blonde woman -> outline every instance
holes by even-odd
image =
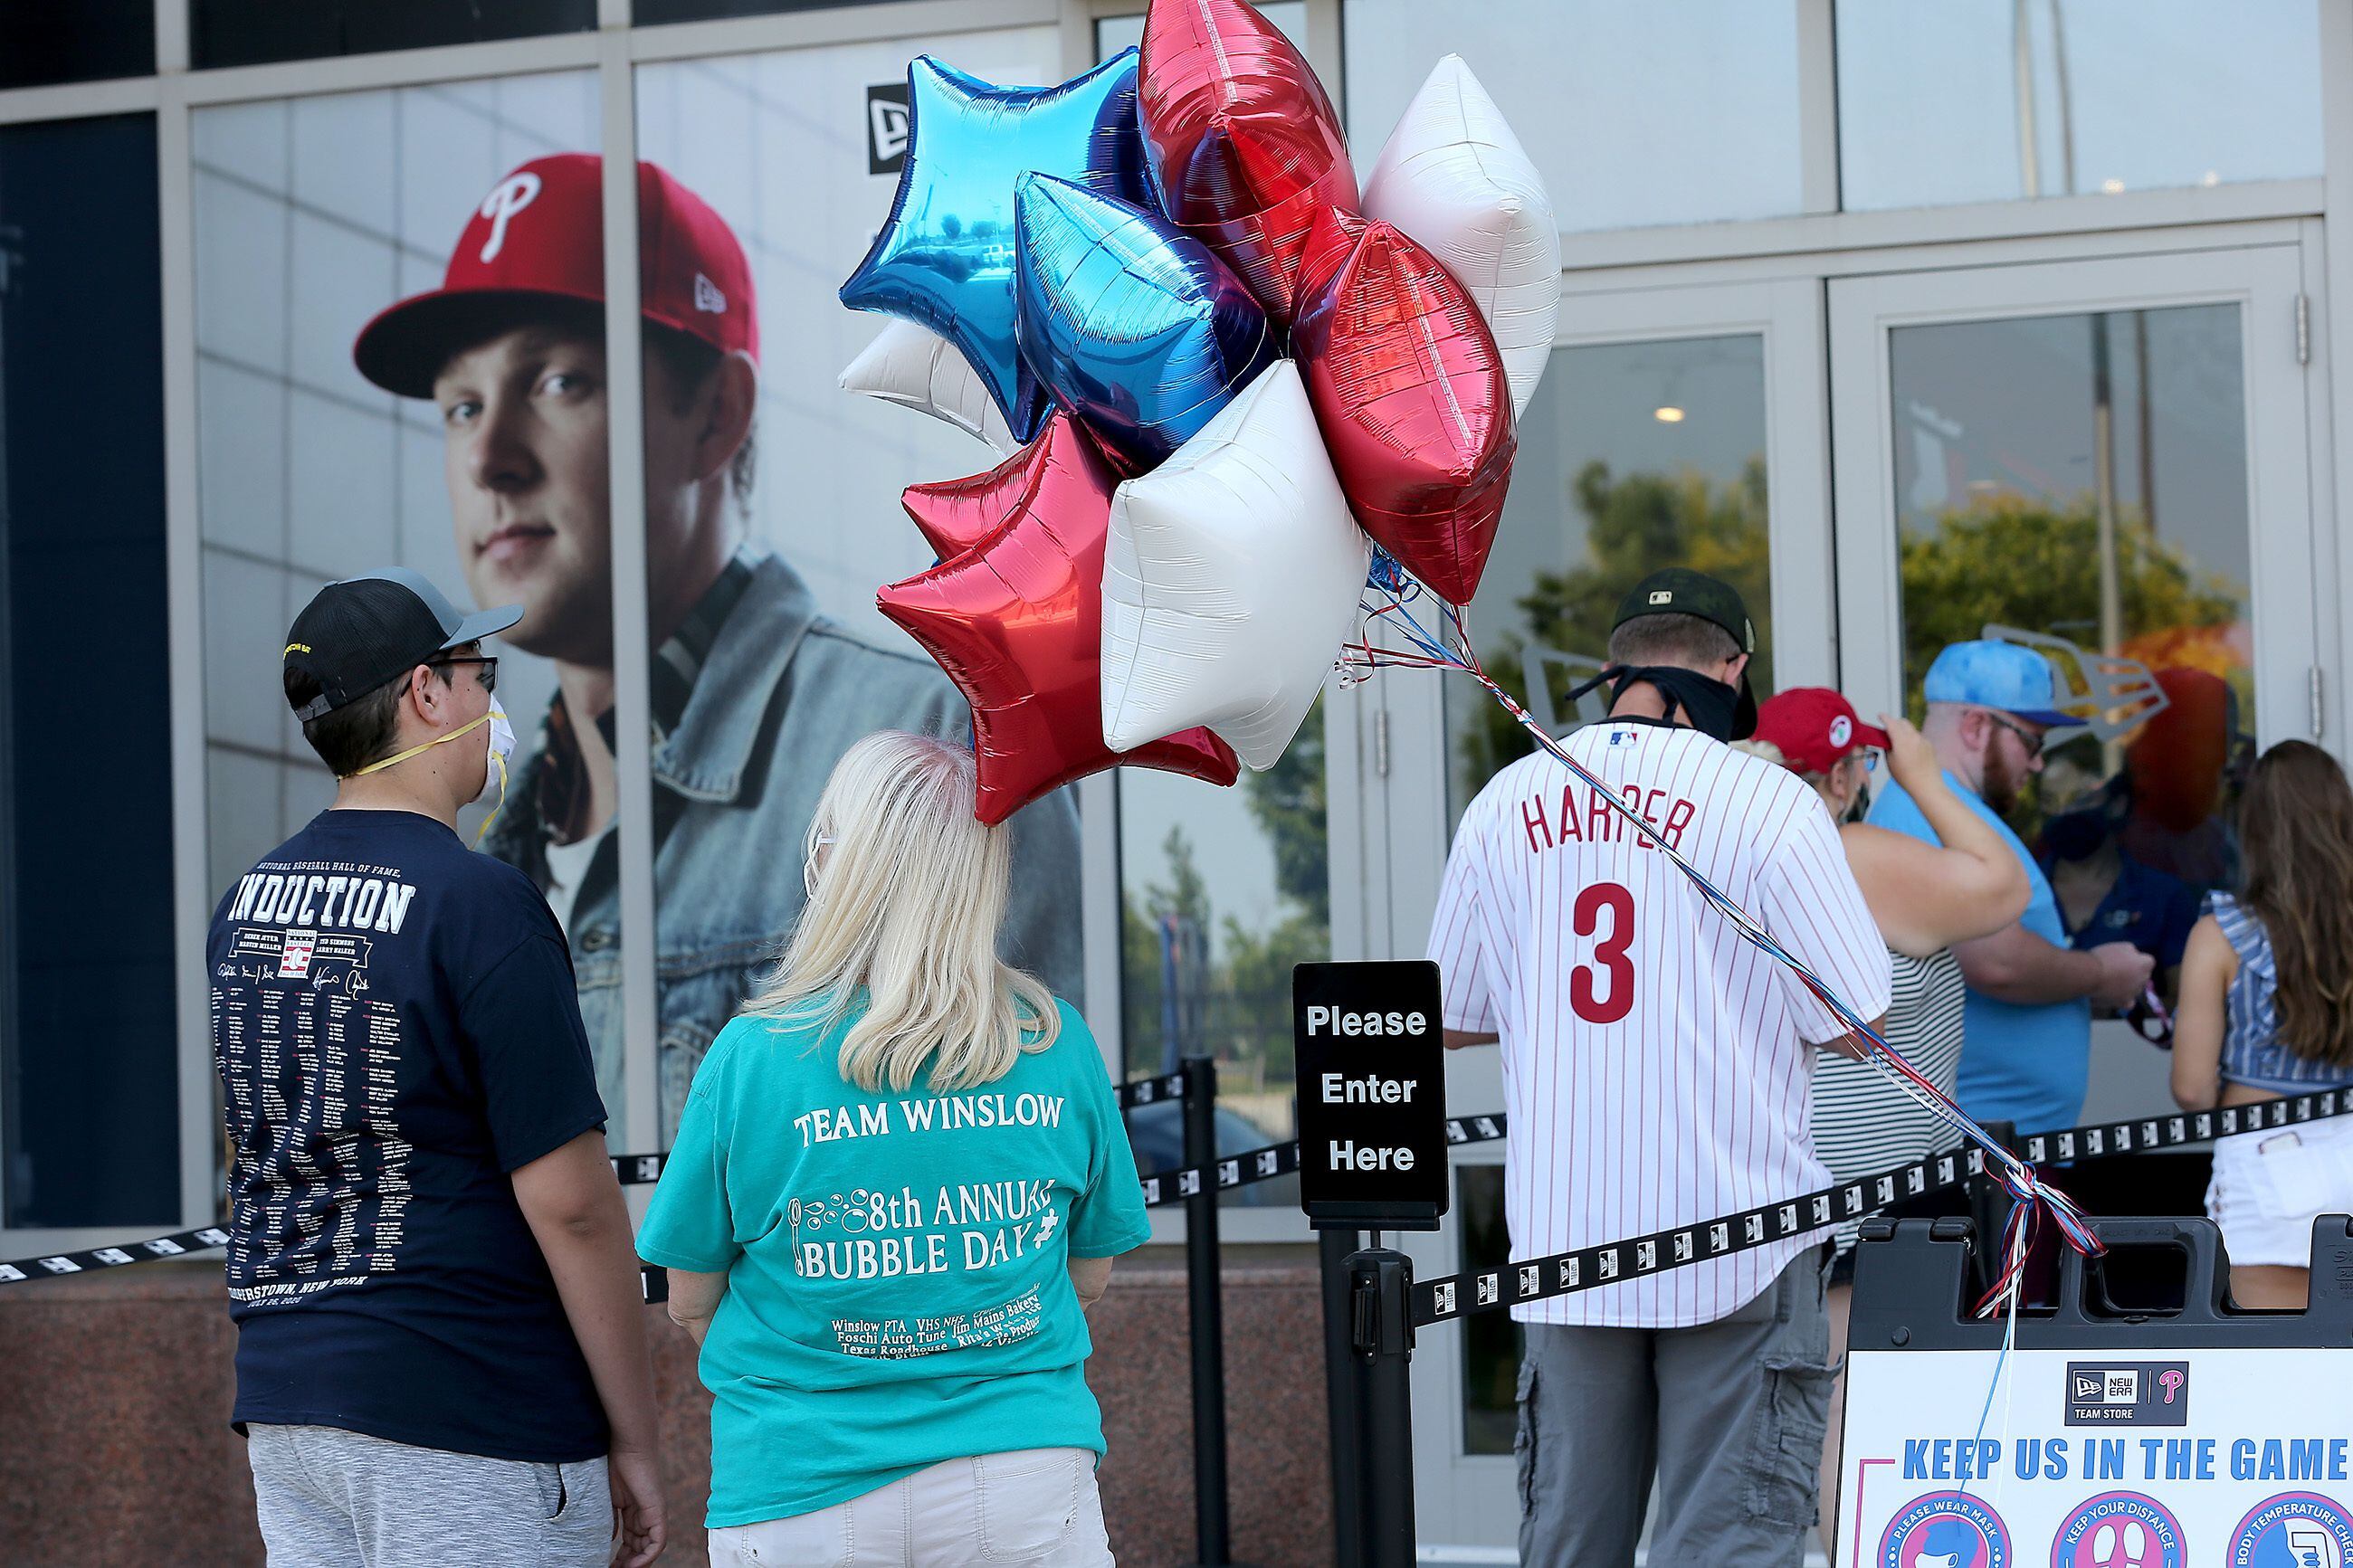
[[[719,1036],[698,1070],[675,1144],[638,1240],[640,1257],[670,1271],[670,1314],[701,1345],[700,1375],[713,1395],[709,1547],[712,1563],[916,1564],[976,1561],[1094,1568],[1111,1563],[1093,1471],[1104,1447],[1099,1411],[1082,1373],[1092,1345],[1082,1311],[1105,1289],[1113,1258],[1148,1237],[1134,1167],[1103,1058],[1077,1013],[996,954],[1008,899],[1009,829],[976,821],[974,757],[960,745],[887,731],[862,739],[838,763],[820,799],[803,862],[810,899],[774,979]]]
[[[1965,980],[1951,944],[1997,931],[2020,917],[2031,892],[2023,864],[1947,783],[1933,751],[1917,729],[1900,718],[1883,718],[1884,730],[1864,726],[1842,695],[1827,688],[1798,688],[1778,694],[1761,706],[1754,739],[1740,745],[1800,773],[1841,826],[1841,846],[1890,952],[1894,983],[1883,1032],[1889,1044],[1949,1098],[1954,1092],[1963,1042]],[[1841,1182],[1908,1163],[1948,1142],[1945,1128],[1869,1063],[1822,1051],[1815,1060],[1813,1131],[1816,1153]],[[1884,750],[1894,779],[1913,796],[1941,841],[1936,844],[1849,819],[1862,796],[1868,750]],[[1834,1351],[1844,1342],[1852,1297],[1852,1255],[1859,1222],[1840,1226],[1827,1300]],[[1820,1528],[1827,1545],[1836,1519],[1843,1373],[1835,1386],[1820,1474]]]

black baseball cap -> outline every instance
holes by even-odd
[[[320,685],[320,694],[295,708],[296,718],[306,723],[383,687],[439,654],[509,629],[522,618],[522,606],[505,606],[462,616],[427,578],[405,568],[391,568],[327,584],[293,620],[283,656],[285,670],[304,672]]]
[[[1744,654],[1753,655],[1757,647],[1754,625],[1737,591],[1720,580],[1686,568],[1672,567],[1651,573],[1635,584],[1620,601],[1612,628],[1646,615],[1672,614],[1693,616],[1716,625],[1727,633]],[[1734,722],[1734,738],[1744,738],[1755,732],[1758,708],[1744,669]]]

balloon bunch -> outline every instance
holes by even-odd
[[[839,295],[846,305],[899,317],[843,374],[843,385],[928,412],[996,446],[1006,460],[985,475],[908,489],[902,502],[941,562],[879,594],[879,607],[927,648],[966,695],[974,713],[983,820],[997,821],[1057,785],[1113,763],[1160,766],[1224,784],[1280,759],[1351,635],[1377,548],[1446,601],[1474,595],[1502,514],[1523,410],[1549,354],[1558,285],[1557,224],[1532,163],[1460,58],[1440,61],[1359,187],[1335,110],[1306,59],[1245,0],[1151,0],[1142,45],[1059,87],[993,87],[925,57],[911,63],[909,145],[890,217]]]

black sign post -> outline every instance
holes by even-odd
[[[1435,1230],[1449,1205],[1440,975],[1436,964],[1424,961],[1304,963],[1295,966],[1293,987],[1302,1206],[1326,1241],[1364,1229]],[[1416,1556],[1410,1437],[1411,1264],[1403,1254],[1378,1247],[1360,1252],[1330,1244],[1324,1247],[1335,1511],[1341,1561],[1356,1568],[1409,1568]]]
[[[1302,1205],[1314,1227],[1436,1230],[1449,1205],[1440,980],[1437,965],[1425,960],[1302,963],[1294,967],[1294,1014]]]

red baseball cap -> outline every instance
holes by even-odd
[[[1862,746],[1885,750],[1891,743],[1885,731],[1862,723],[1850,702],[1833,689],[1807,687],[1780,691],[1760,706],[1753,739],[1772,742],[1791,768],[1806,773],[1826,773],[1841,759]]]
[[[403,396],[426,397],[450,354],[509,325],[516,305],[537,298],[604,302],[600,155],[565,153],[528,161],[499,181],[478,205],[459,239],[440,289],[396,302],[370,321],[353,343],[353,361],[368,381]],[[744,249],[728,225],[710,205],[659,166],[638,163],[641,310],[646,320],[701,340],[725,353],[741,351],[758,362],[758,332],[754,286]]]

